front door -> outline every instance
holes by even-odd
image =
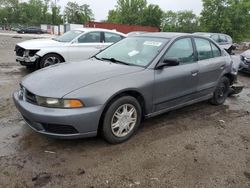
[[[101,36],[101,32],[90,32],[85,34],[84,34],[78,38],[75,42],[70,45],[68,49],[68,53],[69,61],[81,61],[87,59],[91,57],[97,53],[104,48],[105,48],[105,45]]]
[[[154,112],[173,107],[193,99],[193,95],[197,92],[198,76],[198,65],[195,59],[193,46],[191,38],[187,37],[189,38],[184,38],[180,39],[173,43],[173,44],[167,51],[163,59],[174,58],[179,58],[180,64],[176,66],[170,66],[155,70],[155,81],[153,101],[154,105]]]

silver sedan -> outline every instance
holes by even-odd
[[[206,100],[210,100],[212,104],[219,105],[224,103],[228,94],[230,85],[234,82],[235,77],[231,72],[231,57],[213,41],[205,37],[179,33],[147,33],[129,37],[113,45],[89,59],[81,62],[59,64],[34,72],[23,79],[21,83],[21,89],[14,93],[13,97],[16,105],[28,125],[37,132],[50,136],[63,138],[95,137],[99,131],[109,143],[119,143],[128,139],[135,133],[143,119],[152,117],[187,105]]]

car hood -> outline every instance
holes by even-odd
[[[29,40],[16,44],[19,46],[25,49],[29,50],[36,49],[40,49],[46,47],[58,47],[66,45],[67,43],[60,42],[50,39],[32,39],[34,40]]]
[[[39,96],[61,98],[67,94],[73,91],[78,89],[100,81],[117,77],[121,75],[128,74],[144,70],[142,67],[132,66],[117,64],[104,61],[99,61],[94,59],[90,59],[82,62],[66,63],[60,64],[39,70],[27,76],[23,79],[21,84],[28,90],[33,93]]]

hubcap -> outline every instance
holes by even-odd
[[[123,137],[129,134],[133,129],[137,121],[137,112],[134,106],[130,104],[124,104],[117,109],[114,114],[111,121],[111,128],[114,135],[118,137]]]
[[[44,67],[45,67],[56,64],[61,62],[57,57],[51,56],[53,57],[49,57],[45,60]]]

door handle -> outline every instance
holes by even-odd
[[[191,75],[193,76],[197,76],[199,72],[198,70],[193,70],[195,71],[191,71]]]

